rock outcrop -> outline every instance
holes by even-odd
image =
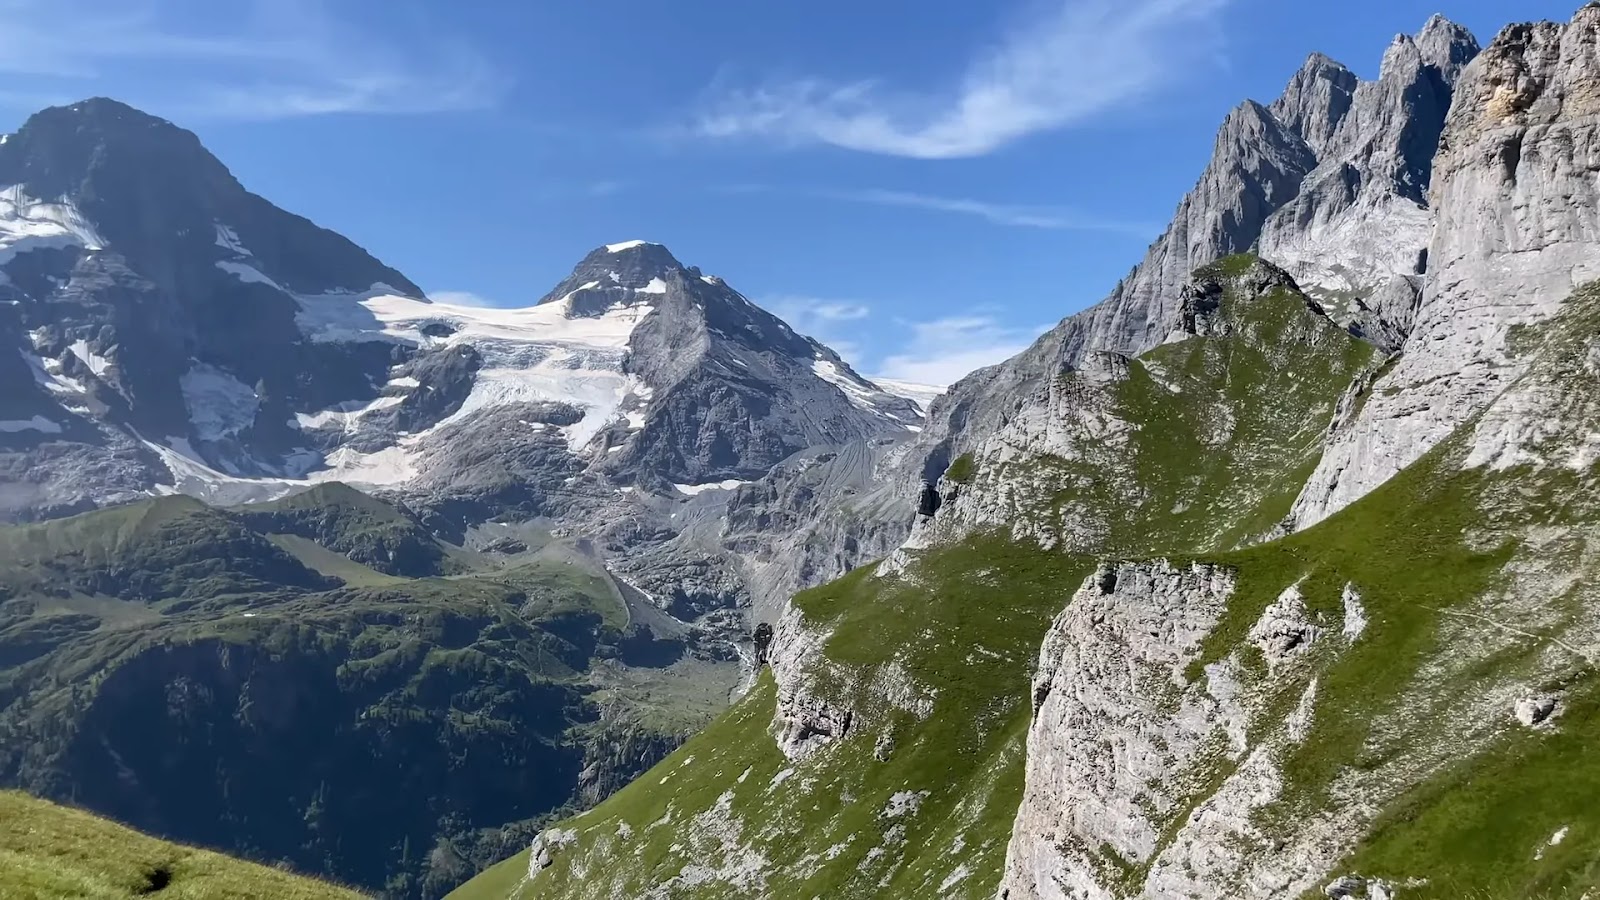
[[[1491,402],[1524,370],[1507,343],[1516,328],[1548,319],[1576,286],[1600,276],[1600,57],[1600,7],[1588,5],[1566,25],[1546,23],[1508,27],[1462,72],[1434,166],[1431,205],[1435,221],[1428,253],[1428,283],[1397,365],[1378,383],[1357,419],[1335,437],[1295,507],[1295,524],[1305,528],[1359,498],[1408,465]]]
[[[1193,190],[1182,200],[1168,229],[1105,301],[1063,321],[1017,357],[967,377],[936,403],[896,477],[905,495],[912,496],[921,481],[934,481],[954,459],[1036,410],[1055,402],[1055,380],[1084,367],[1093,351],[1136,356],[1186,332],[1183,287],[1195,270],[1230,255],[1258,249],[1263,258],[1280,266],[1337,321],[1387,349],[1397,348],[1411,331],[1427,267],[1433,159],[1455,87],[1479,46],[1465,28],[1435,16],[1416,36],[1399,36],[1386,54],[1379,79],[1367,83],[1323,54],[1313,54],[1273,104],[1246,102],[1230,113],[1218,134],[1212,158]]]
[[[781,751],[790,760],[802,760],[829,744],[844,737],[850,729],[854,716],[852,710],[824,697],[817,684],[820,673],[815,668],[828,664],[822,650],[830,634],[808,626],[799,610],[791,605],[781,617],[775,630],[768,662],[778,686],[777,707],[773,724],[773,735]]]
[[[1201,683],[1190,683],[1185,675],[1235,590],[1230,572],[1207,566],[1176,567],[1160,562],[1103,567],[1087,580],[1055,622],[1042,647],[1033,686],[1035,714],[1027,749],[1027,785],[1012,833],[1002,896],[1017,900],[1113,897],[1107,885],[1117,859],[1140,865],[1160,851],[1165,822],[1179,812],[1186,798],[1185,784],[1203,779],[1208,754],[1238,755],[1243,749],[1246,719],[1239,705],[1238,686],[1220,667]]]
[[[1314,147],[1319,161],[1293,200],[1273,214],[1261,231],[1261,255],[1289,269],[1300,284],[1379,343],[1392,345],[1408,331],[1421,276],[1427,271],[1427,247],[1433,222],[1427,202],[1433,162],[1461,67],[1478,53],[1478,42],[1464,29],[1435,16],[1416,37],[1398,36],[1386,52],[1377,81],[1360,82],[1346,70],[1315,54],[1273,110],[1286,121],[1300,123],[1299,133]]]

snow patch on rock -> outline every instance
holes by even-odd
[[[235,435],[254,424],[259,403],[255,390],[224,370],[205,363],[195,363],[180,379],[180,388],[195,435],[200,441],[215,442]]]
[[[26,420],[0,420],[0,432],[9,433],[17,433],[27,431],[35,431],[50,434],[59,434],[63,430],[59,424],[41,415],[36,415]]]

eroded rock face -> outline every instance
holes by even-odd
[[[853,711],[825,699],[814,690],[812,666],[823,662],[822,649],[830,633],[807,626],[799,609],[789,606],[779,619],[769,656],[771,668],[778,685],[777,709],[774,716],[773,735],[781,751],[791,760],[802,760],[847,734],[854,718]]]
[[[1159,562],[1103,567],[1086,581],[1056,620],[1041,649],[1033,690],[1035,717],[1028,741],[1027,786],[1015,822],[1002,892],[1012,900],[1112,897],[1106,872],[1110,853],[1133,863],[1151,859],[1161,842],[1162,815],[1170,815],[1183,796],[1180,786],[1209,748],[1243,744],[1243,720],[1230,678],[1190,686],[1185,674],[1235,589],[1232,573],[1210,566],[1175,567]]]
[[[1182,289],[1196,268],[1257,247],[1264,258],[1283,267],[1338,321],[1387,349],[1398,348],[1412,329],[1421,299],[1431,220],[1429,202],[1435,153],[1455,86],[1479,47],[1467,30],[1436,16],[1416,35],[1399,37],[1386,55],[1381,78],[1367,83],[1323,54],[1313,55],[1269,107],[1248,101],[1233,111],[1219,130],[1212,159],[1163,234],[1104,302],[1066,319],[1014,359],[968,376],[935,405],[895,476],[903,496],[913,497],[921,481],[934,481],[952,461],[1018,420],[1060,401],[1052,383],[1064,373],[1082,370],[1096,351],[1134,357],[1184,332],[1186,308]]]
[[[1008,900],[1108,900],[1125,897],[1224,900],[1296,896],[1313,887],[1359,835],[1356,816],[1343,809],[1316,827],[1297,828],[1291,839],[1270,831],[1260,812],[1284,795],[1284,755],[1310,736],[1320,689],[1310,661],[1344,651],[1347,642],[1323,642],[1331,628],[1314,620],[1296,584],[1285,588],[1226,655],[1206,659],[1205,644],[1233,597],[1236,577],[1230,569],[1198,563],[1180,567],[1161,561],[1103,566],[1086,581],[1055,621],[1042,646],[1033,691],[1035,713],[1027,744],[1026,786],[1013,828],[1000,894]],[[1291,713],[1269,712],[1273,697],[1299,697]],[[1344,631],[1355,632],[1365,613],[1347,606]]]
[[[1400,361],[1377,386],[1356,422],[1335,437],[1295,508],[1296,524],[1304,528],[1343,508],[1398,472],[1491,402],[1524,370],[1506,340],[1515,328],[1547,319],[1576,286],[1600,276],[1600,8],[1592,4],[1579,11],[1570,24],[1517,25],[1506,29],[1462,73],[1435,162],[1431,203],[1436,220],[1430,246],[1428,283]]]
[[[1316,151],[1319,164],[1306,177],[1296,198],[1273,214],[1262,229],[1261,255],[1289,269],[1301,284],[1381,343],[1391,343],[1408,328],[1417,277],[1425,273],[1432,220],[1427,201],[1434,160],[1461,67],[1478,53],[1478,43],[1466,30],[1437,16],[1415,37],[1399,35],[1386,51],[1378,80],[1365,83],[1321,55],[1313,56],[1273,109],[1282,119],[1298,123],[1300,132]]]

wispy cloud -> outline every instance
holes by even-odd
[[[251,0],[235,3],[200,3],[195,0],[0,0],[0,72],[9,76],[8,95],[14,103],[33,96],[44,102],[99,92],[158,105],[165,112],[243,118],[277,118],[340,113],[407,114],[481,108],[494,104],[508,84],[484,57],[468,45],[434,33],[405,32],[396,25],[406,17],[386,15],[384,32],[341,19],[332,0]]]
[[[796,330],[828,345],[859,371],[870,371],[881,377],[942,387],[948,386],[974,370],[1004,361],[1027,348],[1050,325],[1016,326],[1003,322],[992,309],[982,308],[966,314],[923,321],[892,320],[893,327],[869,327],[874,308],[868,304],[799,295],[780,295],[761,298],[757,303],[785,320]]]
[[[767,296],[757,301],[758,305],[776,314],[797,331],[823,343],[851,362],[857,359],[864,348],[853,333],[859,332],[859,324],[871,315],[870,307],[862,303],[794,295]]]
[[[1145,236],[1153,234],[1158,230],[1148,224],[1096,217],[1057,207],[1043,207],[1007,204],[900,191],[870,189],[859,191],[836,191],[818,192],[823,196],[850,202],[920,209],[978,217],[993,224],[1012,227],[1109,232]]]
[[[491,308],[505,306],[481,295],[467,291],[442,290],[428,292],[429,298],[437,303],[456,306]]]
[[[911,337],[901,349],[886,357],[876,369],[883,377],[946,387],[977,369],[1004,361],[1025,349],[1050,326],[1045,325],[1023,328],[1007,325],[990,315],[980,313],[910,323]]]
[[[713,187],[716,192],[733,195],[791,195],[851,203],[918,209],[974,217],[992,224],[1008,227],[1100,232],[1146,237],[1159,233],[1159,225],[1096,215],[1058,206],[1022,205],[887,189],[785,188],[766,184],[738,183]]]
[[[763,138],[794,144],[827,144],[853,150],[913,158],[938,159],[981,156],[1031,134],[1070,126],[1158,89],[1215,51],[1215,17],[1230,0],[1038,0],[1031,14],[1016,22],[999,41],[970,60],[958,83],[949,90],[916,92],[887,89],[877,80],[836,83],[814,78],[725,91],[716,89],[693,123],[693,132],[711,138]]]

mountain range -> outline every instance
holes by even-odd
[[[653,770],[597,807],[547,829],[523,852],[459,889],[457,898],[554,897],[1348,898],[1581,897],[1595,892],[1597,782],[1581,748],[1596,739],[1595,433],[1596,286],[1595,97],[1600,96],[1600,4],[1587,4],[1568,22],[1509,25],[1486,47],[1442,16],[1393,41],[1373,82],[1314,53],[1273,103],[1244,102],[1223,123],[1212,160],[1165,233],[1103,303],[1066,319],[1018,357],[965,378],[934,404],[923,428],[886,465],[887,493],[909,497],[925,482],[911,533],[883,560],[796,595],[780,609],[766,672],[731,711]],[[881,536],[899,523],[869,515],[818,526],[848,537]]]
[[[890,392],[856,374],[838,355],[656,244],[635,240],[597,247],[558,286],[519,309],[443,305],[355,245],[246,191],[190,132],[109,99],[41,111],[0,145],[0,422],[0,515],[11,522],[0,580],[0,716],[6,736],[0,778],[182,840],[204,842],[400,896],[435,895],[498,856],[548,814],[598,800],[665,754],[727,704],[749,650],[747,614],[758,591],[845,571],[854,556],[844,549],[832,569],[760,577],[795,535],[778,525],[870,479],[872,463],[919,429],[929,389],[907,384]],[[193,771],[214,772],[215,789],[180,788]],[[347,833],[369,814],[384,821],[356,842]],[[733,499],[756,482],[731,529]],[[826,485],[807,474],[815,463],[831,467]]]
[[[1243,102],[1224,120],[1210,161],[1164,233],[1103,302],[1066,318],[1025,351],[939,392],[869,379],[726,284],[643,240],[599,246],[536,303],[516,310],[447,306],[343,238],[250,195],[188,132],[108,99],[40,112],[0,145],[0,344],[0,509],[0,747],[0,781],[153,831],[397,896],[568,897],[1334,898],[1581,897],[1598,890],[1600,780],[1587,760],[1600,721],[1597,437],[1600,344],[1600,1],[1565,22],[1508,26],[1487,45],[1440,15],[1388,45],[1376,80],[1313,53],[1272,103]]]

